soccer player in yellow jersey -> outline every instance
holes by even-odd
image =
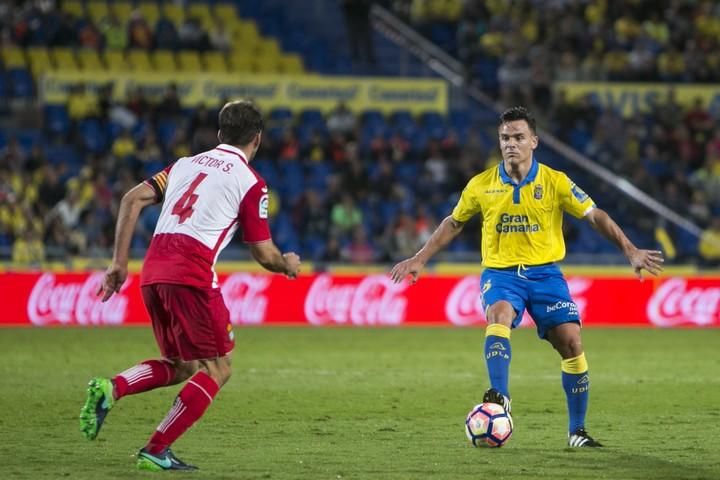
[[[445,218],[425,244],[414,256],[395,265],[391,272],[392,279],[397,283],[410,275],[414,284],[428,260],[460,233],[465,223],[476,213],[482,216],[482,257],[484,269],[481,278],[483,302],[487,320],[485,354],[491,388],[485,392],[484,401],[501,404],[510,412],[508,380],[511,355],[510,338],[511,329],[519,324],[526,308],[534,320],[540,338],[548,340],[561,356],[562,383],[566,396],[569,416],[568,445],[572,447],[601,447],[600,443],[589,436],[584,427],[589,395],[588,364],[583,351],[578,310],[570,295],[567,284],[556,263],[565,257],[565,247],[562,232],[563,211],[588,221],[592,227],[616,245],[624,254],[640,279],[643,269],[656,276],[662,269],[663,255],[660,251],[638,249],[606,212],[596,206],[592,199],[563,173],[538,162],[533,154],[538,144],[535,119],[524,107],[514,107],[501,114],[498,131],[503,162],[475,176],[468,183],[451,215]]]

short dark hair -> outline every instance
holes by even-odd
[[[218,116],[220,135],[220,140],[224,143],[237,146],[244,146],[250,143],[256,135],[263,130],[263,120],[262,115],[257,107],[251,102],[247,100],[239,100],[226,103],[220,111]]]
[[[521,120],[525,120],[533,134],[536,134],[536,121],[534,117],[525,107],[520,106],[516,106],[510,108],[506,110],[500,115],[499,119],[500,121],[499,126],[509,122]]]

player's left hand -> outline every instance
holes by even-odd
[[[107,270],[104,276],[103,281],[96,294],[98,296],[102,294],[101,302],[106,302],[114,294],[119,292],[127,277],[128,273],[127,266],[113,263]]]
[[[663,269],[664,257],[662,251],[651,250],[635,249],[627,255],[629,261],[639,279],[643,281],[643,276],[642,271],[645,270],[654,276],[657,276]]]
[[[416,283],[418,277],[424,266],[424,263],[416,257],[412,257],[395,265],[391,271],[390,275],[394,283],[399,283],[409,275],[412,277],[411,284]]]

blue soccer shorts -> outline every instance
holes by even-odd
[[[580,323],[578,308],[571,297],[567,283],[557,265],[552,264],[542,266],[516,267],[505,269],[486,268],[481,275],[481,283],[483,306],[485,313],[492,304],[502,300],[509,302],[513,307],[517,315],[512,324],[513,329],[518,326],[526,309],[536,324],[538,336],[545,339],[548,331],[558,325],[571,322]]]

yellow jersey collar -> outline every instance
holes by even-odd
[[[512,185],[516,187],[521,187],[535,180],[539,169],[539,164],[535,157],[533,156],[531,167],[526,177],[520,184],[516,184],[509,176],[505,170],[504,165],[504,161],[501,161],[498,167],[500,177],[503,183]]]

